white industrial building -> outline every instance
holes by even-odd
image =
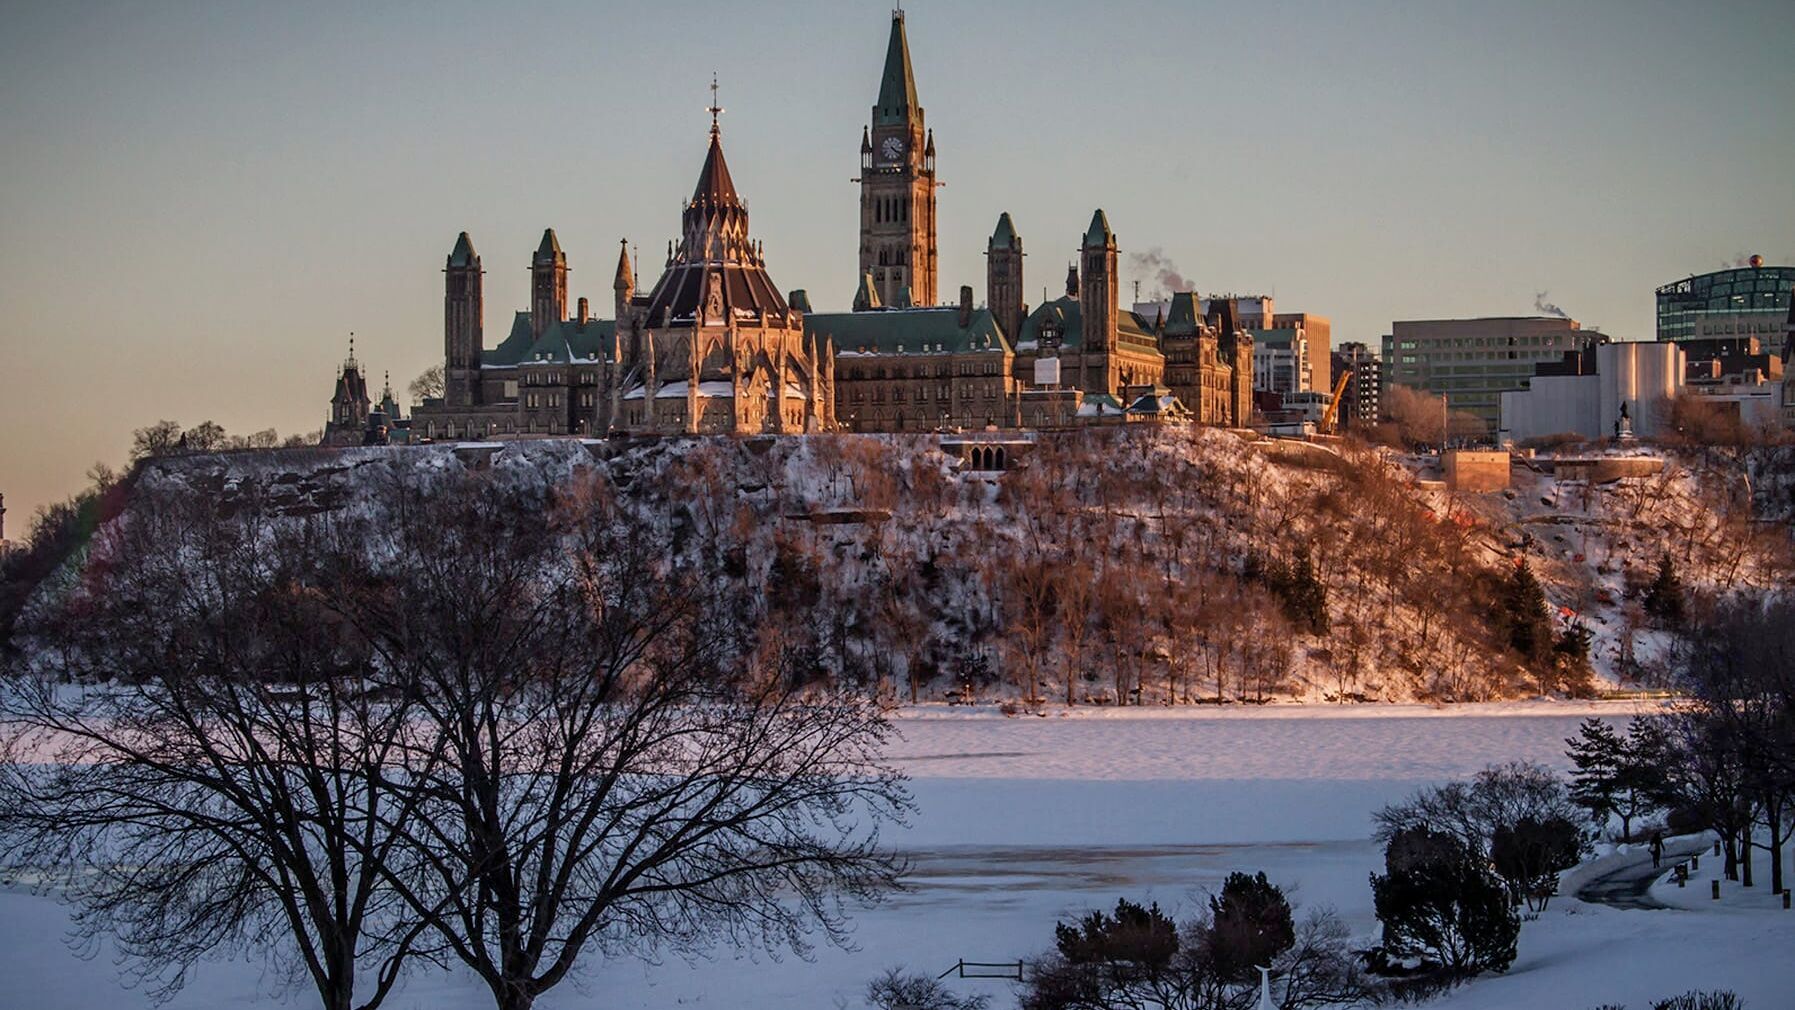
[[[1588,439],[1612,437],[1620,430],[1623,405],[1632,434],[1652,438],[1660,432],[1662,406],[1684,389],[1685,351],[1673,342],[1612,342],[1593,346],[1594,374],[1535,374],[1526,389],[1501,393],[1499,436],[1502,441],[1513,442],[1570,433]]]

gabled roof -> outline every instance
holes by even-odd
[[[900,10],[893,12],[891,31],[878,100],[874,110],[874,125],[907,123],[913,115],[920,114],[920,110],[905,29],[904,13]]]
[[[803,321],[806,335],[814,340],[832,340],[839,357],[851,357],[862,354],[908,355],[989,352],[998,353],[1009,350],[1009,343],[989,309],[974,310],[966,327],[959,326],[959,309],[955,307],[807,314]]]

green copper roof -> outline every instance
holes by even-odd
[[[1014,247],[1017,243],[1017,237],[1011,217],[1008,212],[1002,212],[995,230],[990,240],[990,248],[1007,248]]]
[[[1082,308],[1077,298],[1063,297],[1046,303],[1033,310],[1022,324],[1016,347],[1019,352],[1038,350],[1042,327],[1051,321],[1059,332],[1060,347],[1067,349],[1079,349],[1082,342]],[[1158,343],[1151,323],[1132,311],[1123,310],[1118,313],[1118,341],[1139,349],[1157,349]]]
[[[893,13],[891,32],[878,101],[874,111],[874,125],[905,123],[920,111],[908,46],[903,13],[898,11]]]
[[[604,359],[615,327],[614,321],[592,319],[582,327],[576,320],[563,321],[550,325],[538,340],[528,349],[520,363],[526,365],[538,363],[564,363]]]
[[[482,352],[481,361],[484,366],[513,366],[524,360],[535,342],[531,332],[530,313],[526,311],[515,312],[513,324],[507,336],[496,348],[486,349]]]
[[[1099,208],[1095,213],[1085,237],[1085,243],[1086,247],[1106,245],[1113,237],[1105,212]]]
[[[1177,292],[1172,295],[1170,309],[1165,322],[1165,332],[1172,336],[1193,336],[1202,326],[1201,304],[1194,292]]]
[[[959,310],[955,307],[805,315],[804,322],[806,335],[814,340],[828,339],[832,341],[840,358],[861,354],[907,354],[967,353],[983,351],[1002,352],[1008,345],[994,317],[987,309],[974,309],[967,327],[959,327]]]
[[[470,266],[477,258],[468,234],[464,230],[459,235],[453,250],[448,259],[448,267],[453,268]]]
[[[557,238],[553,229],[549,228],[545,230],[542,240],[536,253],[536,258],[549,258],[561,255],[562,251]]]

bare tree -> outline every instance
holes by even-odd
[[[428,816],[407,830],[404,851],[388,864],[392,884],[454,954],[487,985],[501,1010],[521,1010],[568,977],[586,955],[701,950],[718,939],[807,952],[811,934],[842,942],[848,904],[875,900],[895,883],[902,865],[878,843],[877,824],[905,816],[909,801],[900,779],[878,756],[890,730],[876,703],[838,691],[795,689],[789,651],[775,644],[745,663],[727,626],[710,618],[728,603],[672,565],[645,525],[617,508],[602,484],[531,509],[512,491],[476,482],[398,519],[399,580],[384,609],[367,617],[364,630],[417,683],[421,716],[440,749],[406,762],[403,784]]]
[[[418,404],[430,399],[441,398],[445,393],[445,372],[443,363],[438,363],[431,366],[417,376],[409,385],[408,391],[413,403]]]
[[[282,530],[267,528],[252,511],[227,519],[199,494],[140,494],[133,510],[98,542],[80,588],[31,628],[33,660],[0,688],[0,828],[7,863],[43,871],[45,884],[73,898],[81,936],[112,935],[134,974],[160,999],[178,991],[196,960],[223,949],[263,953],[295,983],[314,986],[326,1010],[370,1010],[387,996],[421,935],[421,924],[382,882],[379,865],[416,823],[417,800],[388,787],[376,770],[402,752],[412,709],[375,654],[320,601],[362,591],[368,572],[360,550],[367,529],[319,519]],[[424,768],[430,755],[411,752]]]
[[[158,456],[167,455],[176,451],[180,444],[181,432],[180,424],[169,420],[162,420],[143,428],[136,429],[133,434],[131,457],[133,461]]]

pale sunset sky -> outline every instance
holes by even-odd
[[[725,151],[778,284],[808,290],[818,310],[846,309],[855,288],[858,142],[877,90],[889,25],[889,2],[660,0],[536,3],[4,2],[0,11],[0,479],[15,539],[39,504],[77,492],[91,463],[123,464],[132,429],[163,418],[285,433],[319,429],[350,330],[375,383],[389,370],[398,389],[441,356],[441,268],[459,230],[469,231],[487,269],[487,344],[527,300],[527,264],[544,226],[555,226],[572,268],[572,292],[607,313],[618,238],[639,244],[650,285],[703,158],[712,71],[721,78]],[[941,293],[984,287],[982,248],[1000,212],[1011,211],[1028,252],[1028,299],[1059,286],[1093,208],[1107,210],[1131,281],[1129,254],[1158,249],[1197,290],[1274,293],[1280,309],[1330,316],[1335,340],[1378,341],[1394,319],[1531,314],[1538,294],[1621,339],[1652,337],[1654,286],[1755,254],[1795,264],[1795,3],[1608,0],[1250,3],[913,0],[905,6],[920,97],[939,145]]]

